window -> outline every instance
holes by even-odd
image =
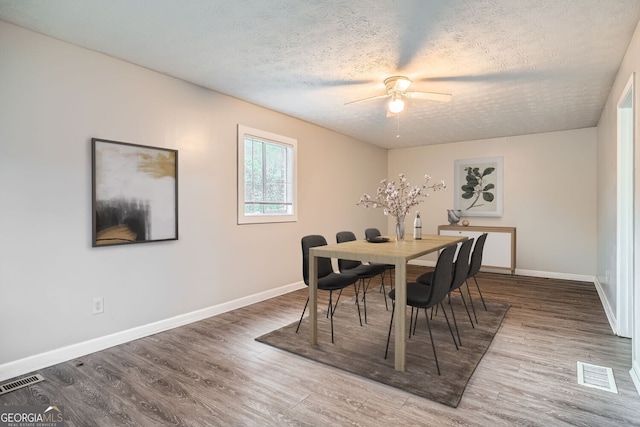
[[[296,162],[297,140],[241,125],[238,125],[238,224],[297,221],[296,195],[296,176],[295,172]]]

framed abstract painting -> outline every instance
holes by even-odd
[[[461,211],[461,216],[476,216],[499,217],[503,215],[503,157],[455,160],[454,165],[454,207]]]
[[[178,240],[178,150],[160,148],[94,138],[92,138],[92,209],[93,213],[92,228],[92,247],[174,240]]]

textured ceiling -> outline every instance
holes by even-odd
[[[393,148],[589,127],[596,125],[623,56],[640,17],[640,0],[188,0],[0,0],[0,19],[308,121],[376,145]],[[451,93],[454,99],[448,103],[411,99],[399,117],[386,117],[386,100],[380,99],[344,106],[347,102],[384,93],[383,78],[402,74],[414,80],[410,90]]]

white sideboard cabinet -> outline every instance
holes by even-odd
[[[438,234],[445,235],[456,236],[460,235],[475,239],[484,233],[488,233],[483,252],[482,268],[510,270],[512,275],[515,273],[516,263],[516,227],[474,226],[464,226],[438,225]]]

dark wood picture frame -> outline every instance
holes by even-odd
[[[178,240],[178,154],[177,150],[92,138],[92,247]]]

